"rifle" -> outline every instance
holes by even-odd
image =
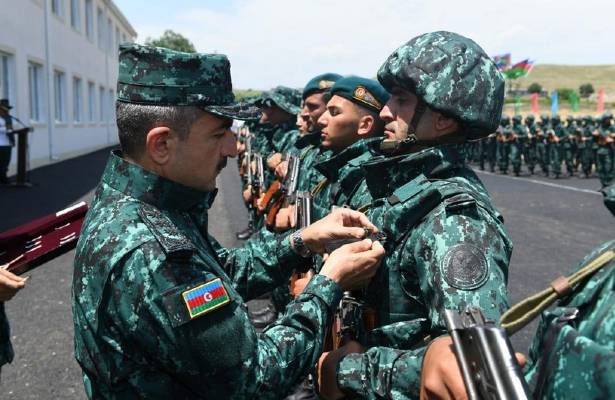
[[[296,203],[294,220],[296,221],[296,228],[301,229],[310,225],[312,217],[312,198],[309,191],[296,191],[295,200]],[[310,269],[306,271],[300,271],[296,270],[291,276],[289,285],[290,293],[293,293],[297,280],[304,278],[313,271]]]
[[[264,186],[264,165],[263,158],[260,154],[256,154],[253,156],[256,167],[255,174],[252,178],[252,191],[253,205],[256,210],[258,210],[259,205]]]
[[[247,174],[251,174],[251,172],[252,150],[251,142],[252,136],[250,132],[248,127],[245,127],[245,134],[245,151],[243,155],[242,160],[240,163],[240,176],[243,178]]]
[[[463,313],[448,309],[444,310],[447,329],[453,341],[453,346],[469,399],[474,400],[506,399],[517,400],[529,399],[531,394],[516,358],[507,334],[501,327],[496,327],[492,321],[485,320],[483,313],[478,307],[469,306]]]
[[[300,159],[295,153],[291,153],[287,156],[288,164],[288,169],[284,178],[281,182],[278,180],[272,184],[268,192],[263,199],[262,205],[263,207],[263,212],[267,212],[266,221],[267,227],[272,228],[275,224],[275,219],[279,210],[284,206],[290,204],[294,204],[295,200],[295,193],[297,188],[300,160]],[[274,193],[270,193],[274,190]]]

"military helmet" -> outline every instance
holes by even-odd
[[[551,119],[552,122],[560,122],[561,120],[559,115],[557,114],[556,114],[552,116]]]
[[[526,122],[532,122],[536,119],[535,118],[533,114],[530,114],[526,116],[525,119]]]
[[[508,115],[502,114],[500,121],[500,125],[502,125],[504,126],[510,123],[510,117]]]
[[[444,31],[423,34],[412,39],[393,52],[380,68],[377,75],[380,82],[389,92],[396,86],[410,91],[417,95],[423,104],[446,115],[452,116],[461,122],[464,130],[470,139],[477,139],[487,136],[497,128],[502,109],[504,97],[504,80],[493,61],[477,43],[458,34]],[[413,119],[411,124],[415,129],[418,122]]]
[[[588,122],[593,120],[592,116],[590,115],[585,115],[584,117],[583,115],[583,119],[584,121],[588,121]]]
[[[544,113],[540,115],[541,120],[545,121],[549,120],[549,115],[545,113]]]
[[[521,123],[522,119],[522,116],[518,114],[517,114],[513,116],[512,121],[514,122]]]
[[[613,114],[610,112],[606,112],[602,114],[601,119],[602,121],[609,120],[613,118]]]
[[[568,122],[570,122],[574,121],[574,117],[572,115],[568,115],[566,118],[567,123]]]

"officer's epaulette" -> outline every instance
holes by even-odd
[[[388,202],[392,205],[399,203],[404,203],[408,200],[422,192],[429,183],[429,182],[423,173],[415,178],[396,189],[392,195],[388,197]]]
[[[188,259],[196,252],[196,248],[189,238],[184,235],[171,220],[158,209],[152,205],[145,203],[141,203],[138,208],[138,212],[141,218],[163,249],[167,257],[174,259]]]

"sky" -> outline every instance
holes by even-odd
[[[391,52],[415,36],[429,31],[444,30],[456,32],[474,39],[490,56],[510,52],[514,63],[529,58],[545,64],[575,64],[580,65],[615,64],[615,2],[608,0],[464,0],[242,0],[114,0],[138,33],[137,42],[141,43],[148,37],[158,37],[168,28],[187,37],[201,53],[224,53],[229,57],[234,88],[242,89],[266,89],[279,85],[302,87],[315,75],[325,72],[375,77],[377,70]]]

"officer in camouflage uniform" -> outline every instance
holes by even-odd
[[[511,158],[513,169],[515,176],[519,176],[521,170],[522,156],[529,170],[530,168],[528,161],[528,151],[529,132],[526,126],[522,124],[522,115],[515,115],[512,120],[513,125],[512,128],[512,134],[513,140],[511,143]]]
[[[207,212],[215,195],[215,178],[236,148],[230,128],[232,119],[253,118],[258,110],[233,103],[229,63],[225,55],[190,54],[126,43],[120,47],[117,114],[121,151],[112,153],[83,226],[76,252],[73,285],[73,313],[75,328],[75,354],[83,372],[86,393],[88,398],[279,398],[313,366],[322,348],[324,332],[343,291],[367,284],[384,249],[367,239],[344,247],[331,254],[320,273],[314,277],[302,295],[289,305],[284,316],[264,333],[257,335],[249,322],[243,297],[253,297],[289,279],[292,268],[304,264],[312,251],[323,252],[324,241],[338,237],[364,237],[365,228],[375,229],[362,214],[343,209],[291,236],[281,237],[258,250],[224,249],[207,233]]]
[[[432,32],[412,39],[389,56],[378,72],[378,80],[392,95],[379,116],[385,121],[385,139],[380,146],[380,154],[362,164],[366,178],[348,203],[351,208],[364,210],[386,235],[386,255],[376,276],[363,293],[363,300],[377,311],[376,327],[361,334],[358,341],[366,348],[365,353],[345,354],[344,348],[323,355],[319,364],[321,393],[326,398],[340,398],[344,395],[363,398],[418,398],[422,363],[430,340],[447,332],[441,312],[444,308],[460,309],[471,303],[481,306],[490,318],[497,318],[508,307],[506,281],[512,246],[499,213],[493,206],[486,190],[476,175],[465,164],[458,149],[468,140],[480,139],[495,131],[501,115],[504,96],[504,82],[494,63],[475,42],[451,32]]]

